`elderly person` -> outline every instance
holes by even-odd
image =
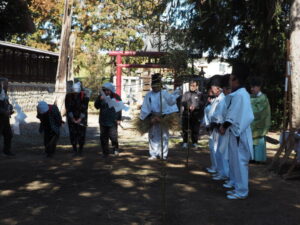
[[[95,108],[100,110],[99,116],[100,132],[100,140],[102,148],[103,153],[103,157],[106,158],[109,154],[109,140],[110,138],[113,148],[114,155],[118,155],[119,151],[118,134],[118,125],[121,123],[122,113],[121,109],[118,113],[114,107],[110,107],[107,101],[106,102],[107,97],[111,97],[109,98],[116,101],[122,101],[119,95],[115,93],[115,86],[111,83],[105,83],[102,87],[100,94],[97,98],[94,104]]]
[[[52,157],[55,152],[58,139],[59,139],[60,132],[60,128],[62,123],[62,120],[61,115],[57,106],[55,105],[49,105],[45,102],[44,101],[40,101],[37,106],[37,117],[41,122],[39,130],[40,133],[44,132],[44,143],[46,155],[48,157]]]
[[[82,91],[81,82],[77,82],[73,84],[72,89],[73,92],[67,94],[66,96],[65,103],[68,123],[70,136],[70,140],[74,151],[74,155],[81,155],[82,153],[85,141],[87,123],[88,113],[88,109],[89,97],[86,96],[85,92]]]
[[[262,83],[262,79],[258,77],[254,77],[250,80],[251,92],[251,102],[252,108],[254,115],[254,120],[251,125],[252,131],[253,139],[254,159],[253,157],[254,162],[266,162],[266,145],[265,136],[270,128],[271,122],[271,112],[269,102],[267,96],[261,92]]]

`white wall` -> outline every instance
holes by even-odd
[[[212,62],[208,63],[204,57],[203,59],[195,60],[194,63],[194,67],[198,69],[200,72],[202,66],[205,73],[205,77],[208,78],[209,78],[212,76],[217,74],[222,75],[226,74],[231,73],[232,69],[232,68],[228,63],[224,62],[222,62],[218,59],[213,60]]]

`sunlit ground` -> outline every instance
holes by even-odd
[[[190,150],[187,166],[187,151],[180,148],[181,140],[178,133],[171,136],[168,162],[154,161],[147,161],[148,155],[147,135],[142,137],[130,130],[120,130],[120,137],[121,152],[119,156],[112,156],[107,159],[103,159],[100,149],[97,122],[89,127],[86,147],[83,157],[73,157],[68,138],[61,137],[55,157],[51,160],[44,157],[42,137],[34,132],[21,136],[15,136],[13,149],[17,156],[13,158],[0,157],[0,224],[7,225],[58,225],[73,224],[77,225],[144,224],[160,225],[164,223],[173,225],[212,225],[251,224],[255,225],[276,224],[293,225],[299,224],[300,218],[300,182],[296,180],[284,180],[266,170],[267,165],[250,164],[250,194],[248,199],[233,201],[227,200],[222,183],[211,180],[211,176],[205,172],[204,168],[209,166],[209,153],[207,149],[207,136],[203,136],[199,143],[199,148]],[[268,146],[269,163],[276,150],[276,146]],[[98,118],[90,117],[94,122]],[[165,212],[165,220],[161,217]]]

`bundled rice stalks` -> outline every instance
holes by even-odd
[[[133,122],[133,127],[142,135],[149,132],[149,128],[150,129],[152,124],[151,121],[154,117],[158,118],[156,121],[156,123],[160,123],[164,129],[165,128],[166,128],[173,131],[179,131],[180,129],[180,119],[179,114],[175,113],[171,113],[173,114],[170,114],[162,116],[156,116],[158,115],[148,117],[144,120],[141,120],[138,116]]]
[[[151,126],[151,119],[152,118],[148,117],[144,120],[142,120],[138,117],[136,117],[133,121],[133,126],[137,132],[138,131],[141,135],[143,135],[148,132]]]

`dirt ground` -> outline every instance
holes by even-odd
[[[247,200],[226,200],[225,195],[225,190],[222,186],[222,182],[213,181],[210,176],[203,169],[209,165],[209,157],[206,137],[202,137],[201,147],[190,152],[189,168],[185,167],[186,157],[186,151],[181,149],[177,143],[181,140],[178,135],[172,136],[172,145],[169,152],[169,158],[165,165],[166,178],[165,183],[165,201],[163,201],[163,191],[162,180],[163,164],[159,161],[148,161],[147,136],[142,137],[130,130],[120,130],[120,143],[122,151],[119,156],[113,156],[106,159],[102,159],[99,144],[99,131],[97,121],[97,116],[91,114],[86,147],[82,158],[72,157],[68,137],[61,137],[56,155],[51,159],[45,158],[42,142],[42,136],[37,133],[38,122],[33,117],[23,129],[27,133],[13,138],[13,151],[17,156],[13,158],[8,158],[3,155],[0,156],[0,224],[5,225],[127,225],[136,225],[140,224],[155,225],[165,224],[174,225],[274,225],[293,225],[300,224],[300,180],[290,180],[286,181],[266,171],[267,165],[250,165],[250,194]],[[269,146],[269,162],[277,146]],[[163,211],[165,211],[165,220],[163,220]]]

